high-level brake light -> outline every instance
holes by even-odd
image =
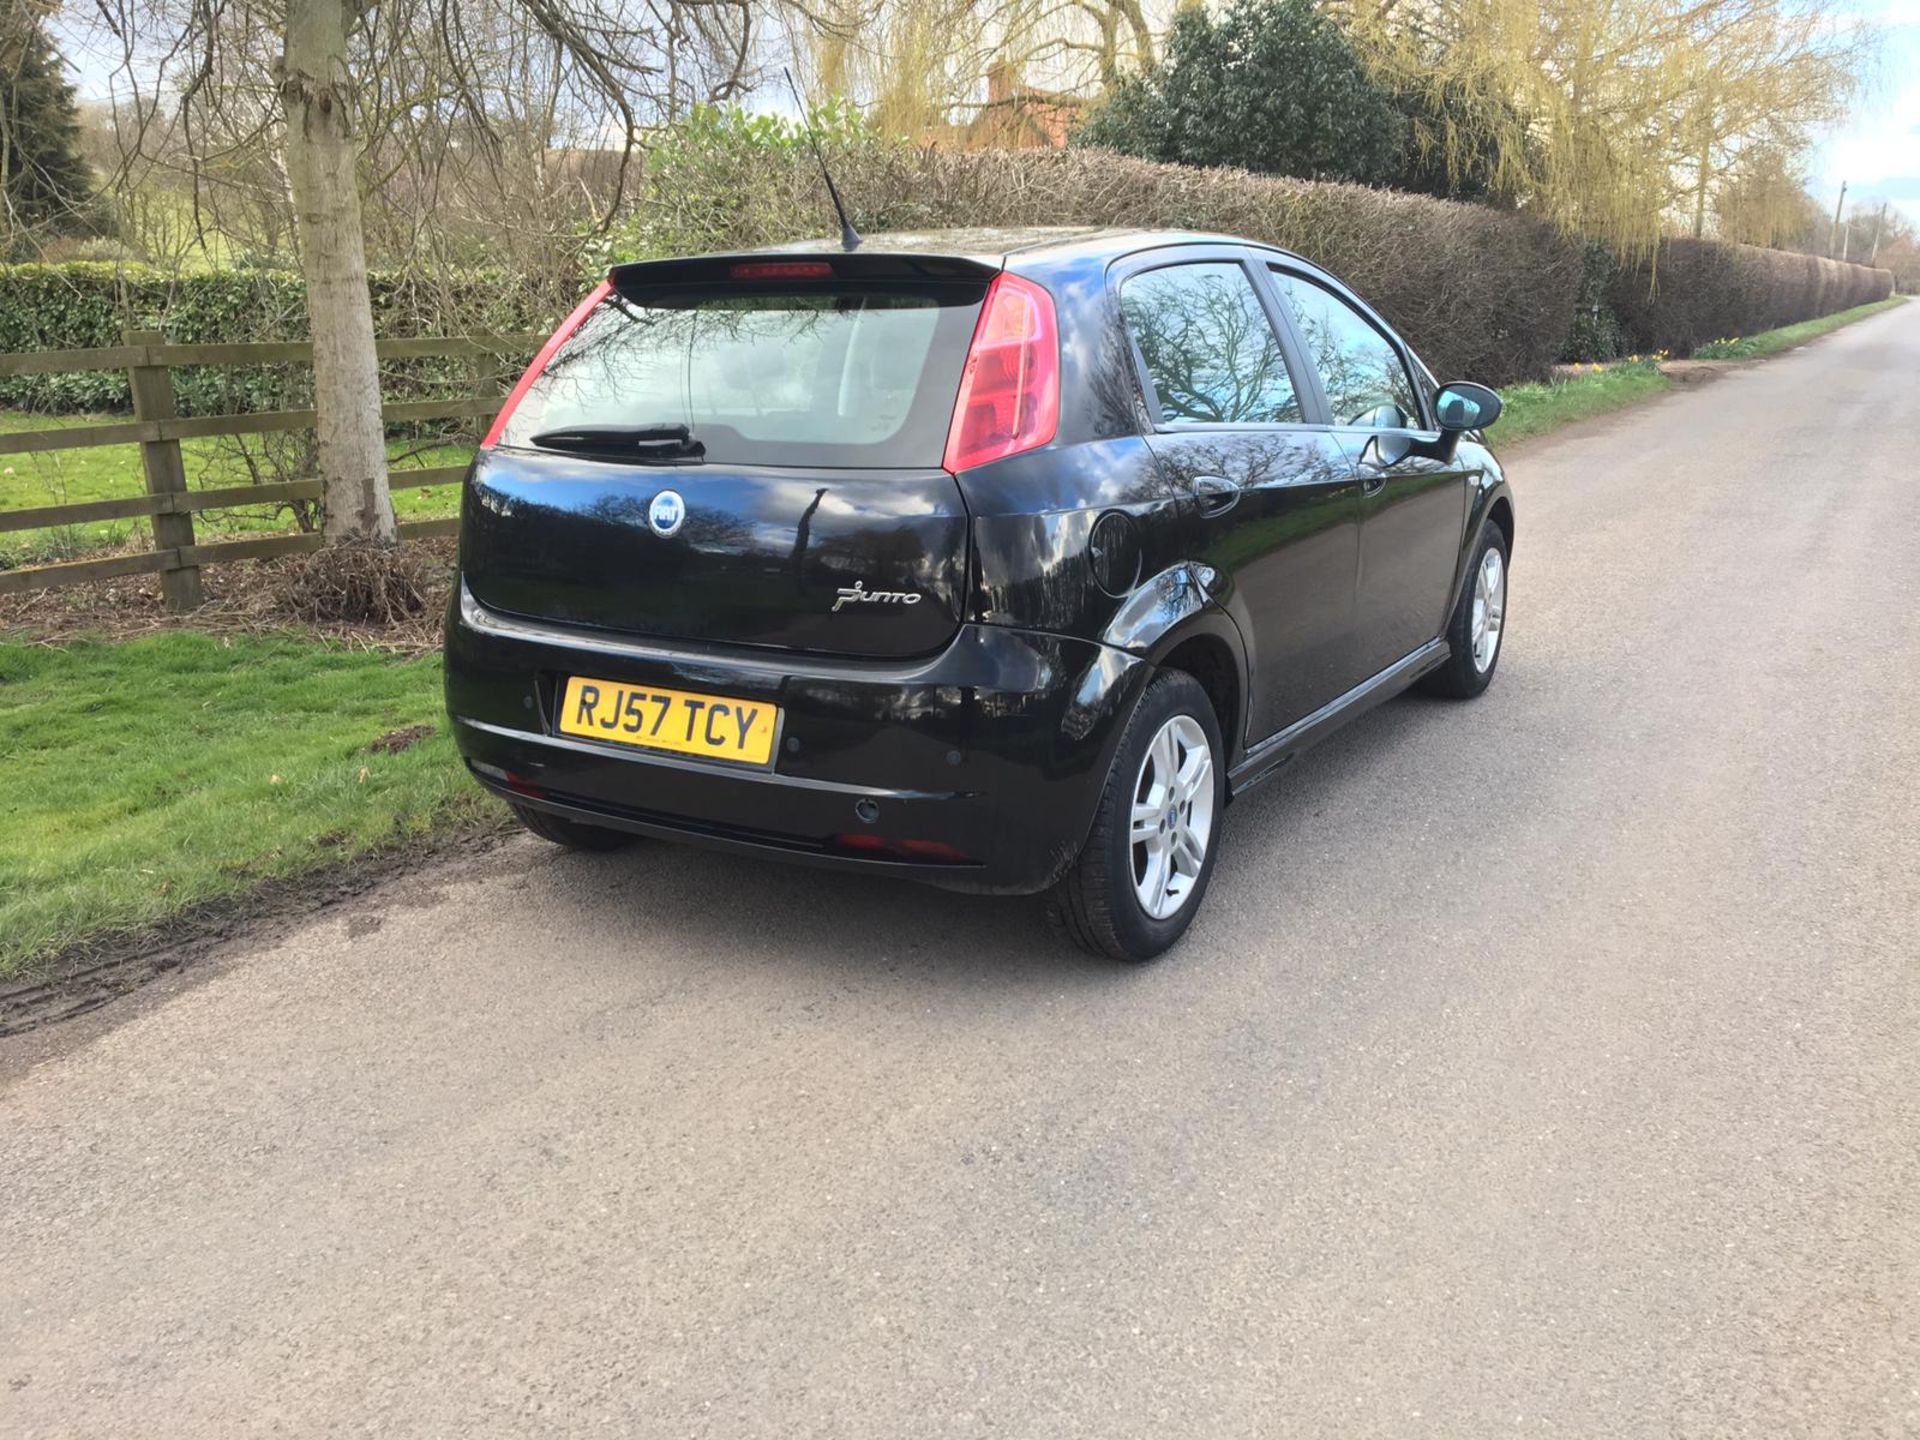
[[[730,278],[742,280],[790,279],[820,279],[831,278],[833,274],[832,266],[826,261],[759,261],[737,263],[730,266]]]

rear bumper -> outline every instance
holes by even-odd
[[[458,747],[481,783],[501,794],[581,821],[720,848],[848,870],[896,874],[958,889],[1027,894],[1051,885],[1079,855],[1119,736],[1151,668],[1138,657],[1097,643],[992,626],[964,625],[940,654],[907,661],[837,660],[713,648],[678,648],[499,614],[480,606],[460,585],[446,627],[446,699]],[[553,716],[564,679],[575,674],[772,702],[783,710],[781,740],[769,769],[755,769],[656,754],[556,733]]]

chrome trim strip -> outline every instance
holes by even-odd
[[[785,678],[793,673],[797,659],[808,674],[876,680],[909,680],[939,662],[949,646],[933,655],[902,660],[823,656],[810,651],[761,655],[746,647],[699,649],[624,639],[611,632],[527,620],[491,610],[476,600],[462,576],[459,583],[459,616],[463,625],[482,634],[554,647],[707,670],[719,667],[771,678]]]

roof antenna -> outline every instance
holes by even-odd
[[[857,251],[863,239],[850,223],[845,207],[832,177],[811,122],[810,112],[802,101],[789,67],[783,66],[783,72],[800,113],[803,126],[821,172],[840,223],[842,249],[847,252]]]

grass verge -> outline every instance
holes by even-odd
[[[1547,382],[1514,385],[1501,390],[1506,409],[1491,437],[1497,447],[1532,438],[1580,420],[1628,407],[1672,388],[1673,382],[1661,373],[1654,360],[1637,360],[1582,368]],[[1693,359],[1756,359],[1774,355],[1840,328],[1905,303],[1906,297],[1896,297],[1755,335],[1712,342],[1694,352]]]
[[[1638,361],[1585,370],[1553,381],[1513,385],[1500,391],[1506,406],[1490,438],[1496,448],[1543,434],[1573,422],[1633,405],[1672,388],[1672,382],[1660,373],[1654,361]]]
[[[1699,348],[1694,358],[1709,359],[1746,359],[1763,358],[1794,347],[1849,324],[1904,304],[1906,296],[1892,296],[1887,299],[1751,336],[1717,340]]]
[[[0,797],[0,977],[16,976],[87,940],[154,926],[192,907],[404,845],[463,824],[494,823],[501,812],[466,776],[445,730],[438,655],[404,658],[296,637],[223,636],[175,630],[125,642],[90,641],[63,648],[0,642],[0,757],[8,776]],[[434,729],[409,745],[374,747],[376,742],[419,725]]]

